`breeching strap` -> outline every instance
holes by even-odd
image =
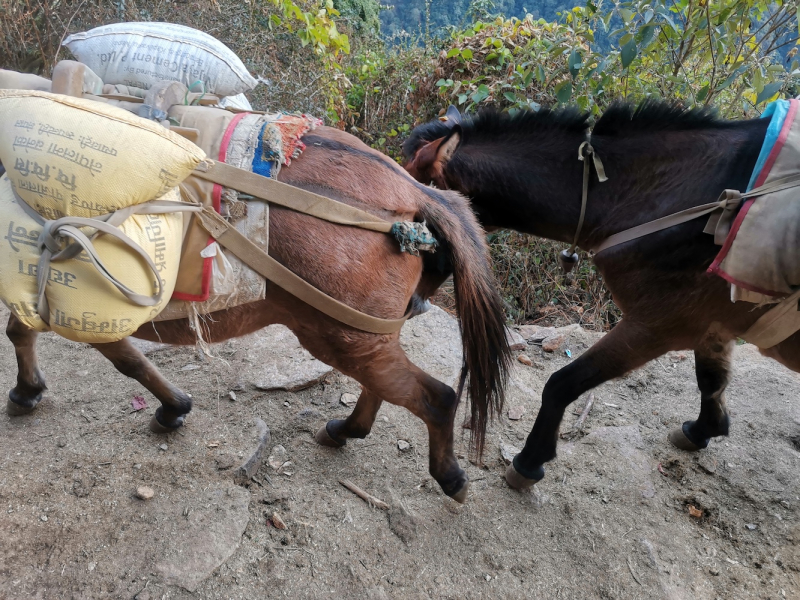
[[[384,233],[390,233],[393,224],[365,211],[314,193],[220,162],[211,161],[207,159],[198,166],[193,173],[194,176],[228,187],[278,205],[334,223],[352,226]]]
[[[307,282],[271,257],[231,225],[211,208],[205,207],[196,215],[200,224],[216,241],[229,250],[246,264],[265,278],[306,303],[332,318],[360,330],[380,334],[389,334],[398,331],[410,315],[408,314],[398,319],[382,319],[362,313],[331,297]]]

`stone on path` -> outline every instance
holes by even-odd
[[[432,306],[427,312],[408,320],[401,331],[400,340],[401,345],[412,362],[435,378],[449,385],[453,386],[457,381],[460,373],[462,361],[462,344],[457,320],[442,309],[436,306]]]
[[[234,348],[244,349],[246,355],[244,360],[248,365],[241,377],[262,391],[276,390],[299,391],[317,383],[333,371],[331,367],[315,359],[302,347],[294,334],[284,325],[273,325],[246,336],[231,341]]]
[[[166,539],[162,557],[156,566],[156,571],[161,574],[166,584],[179,586],[193,593],[207,577],[236,551],[249,519],[248,507],[250,496],[246,489],[236,486],[226,488],[209,490],[205,492],[197,490],[192,509],[185,517],[180,517],[180,526],[174,528]]]
[[[527,342],[525,338],[516,331],[512,329],[506,329],[506,335],[509,345],[510,350],[515,351],[525,350],[527,347]]]

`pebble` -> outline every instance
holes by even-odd
[[[181,371],[188,371],[197,370],[201,368],[200,365],[194,364],[188,364],[181,368]]]
[[[532,361],[528,356],[524,354],[520,354],[517,358],[518,361],[523,364],[527,366],[532,366]]]
[[[404,440],[399,440],[397,444],[399,450],[404,452],[410,449],[411,445],[408,441]]]
[[[168,449],[168,445],[166,444],[162,444],[158,447],[163,451],[167,451]]]
[[[544,339],[542,342],[542,349],[546,352],[555,352],[561,345],[564,341],[564,335],[554,335]]]
[[[340,402],[345,406],[350,407],[355,406],[358,400],[357,396],[351,393],[344,393],[341,395]]]
[[[275,470],[277,470],[287,462],[287,451],[282,445],[278,445],[273,447],[271,452],[268,458],[268,464]]]
[[[142,465],[139,463],[137,463],[133,465],[133,469],[138,470],[142,468]]]
[[[41,515],[40,518],[41,521],[46,522],[48,521],[48,517],[45,515]]]
[[[757,526],[758,525],[750,523],[752,524],[746,524],[745,526],[747,529],[752,531],[757,529]]]
[[[505,442],[501,441],[500,446],[501,455],[506,464],[510,464],[514,457],[522,451],[520,449],[510,444],[506,444]]]
[[[487,582],[491,581],[491,575],[487,574],[485,575],[485,579]]]
[[[56,443],[57,447],[62,448],[66,446],[68,444],[67,443],[64,439],[60,438],[59,438]]]
[[[271,518],[271,521],[275,528],[281,530],[285,530],[288,528],[286,524],[277,512],[274,512]]]
[[[139,486],[136,491],[136,497],[142,500],[149,500],[153,498],[155,493],[151,487],[147,486]]]
[[[229,391],[229,398],[231,401],[235,401],[237,400],[237,396],[235,392],[233,391]]]
[[[508,413],[508,418],[511,420],[520,420],[522,416],[525,412],[525,406],[514,406],[509,408]]]

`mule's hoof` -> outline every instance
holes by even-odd
[[[184,421],[183,417],[177,418],[178,424],[173,427],[168,427],[159,422],[159,421],[155,415],[151,419],[149,425],[150,430],[155,433],[160,434],[170,433],[173,432],[183,425]]]
[[[20,416],[24,415],[29,414],[35,410],[37,406],[37,403],[32,406],[24,406],[16,403],[10,400],[7,400],[7,411],[6,411],[9,416]]]
[[[462,488],[456,493],[449,496],[454,500],[461,504],[463,504],[467,501],[468,493],[470,485],[469,481],[466,481]]]
[[[512,461],[507,468],[505,475],[505,478],[510,487],[517,490],[522,491],[529,489],[541,479],[528,478],[519,473],[514,466]]]
[[[668,438],[672,445],[679,449],[690,452],[695,452],[704,449],[708,446],[708,440],[704,440],[704,444],[699,444],[691,439],[686,432],[687,423],[684,423],[682,427],[676,429],[669,433]]]
[[[315,441],[320,445],[333,448],[341,448],[346,444],[340,442],[335,439],[327,432],[327,424],[318,430],[314,437]]]

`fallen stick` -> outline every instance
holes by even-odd
[[[585,406],[581,414],[576,421],[573,427],[574,431],[578,431],[582,430],[585,421],[587,417],[593,406],[595,398],[593,393],[590,393]]]
[[[377,498],[367,493],[351,482],[347,480],[339,480],[339,483],[352,492],[367,502],[370,506],[374,506],[383,510],[389,510],[389,505]]]
[[[571,430],[561,434],[561,439],[568,439],[573,437],[582,431],[583,426],[586,419],[593,406],[595,399],[594,394],[590,393],[585,406],[577,420],[575,422]]]

